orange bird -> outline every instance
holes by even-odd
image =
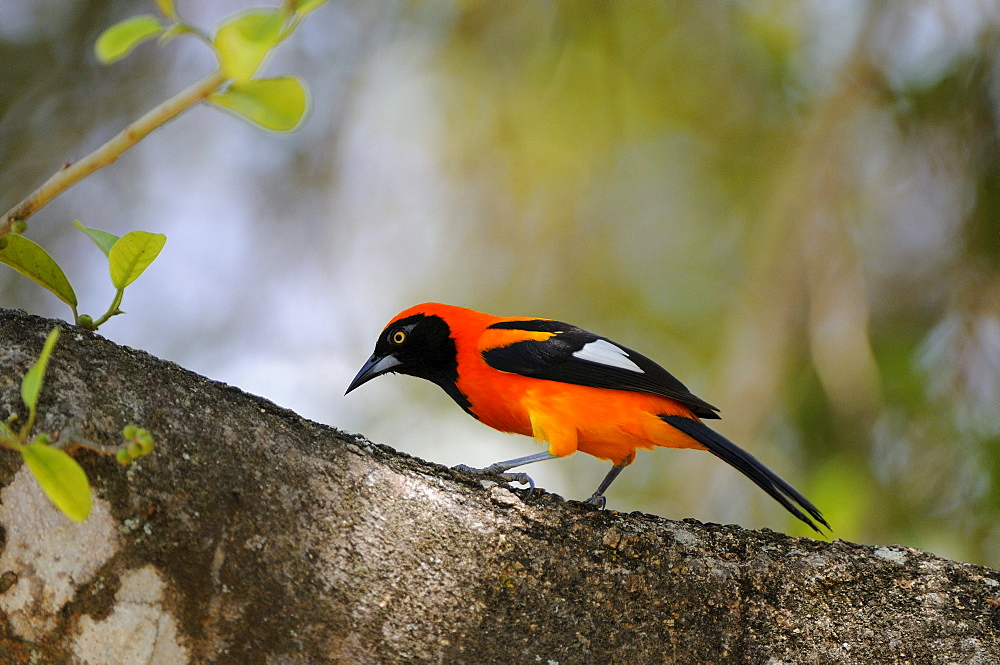
[[[813,519],[829,528],[820,511],[804,496],[751,455],[704,424],[701,419],[719,418],[718,409],[692,394],[679,380],[653,361],[628,348],[577,327],[554,320],[523,317],[499,317],[459,307],[429,302],[400,312],[381,332],[373,353],[347,389],[347,393],[378,376],[388,373],[408,374],[435,382],[471,416],[497,430],[527,435],[548,444],[548,451],[496,463],[483,469],[455,468],[478,473],[501,473],[507,480],[533,484],[527,474],[506,472],[518,466],[572,454],[578,450],[614,464],[588,502],[603,507],[605,491],[624,468],[633,462],[637,449],[657,446],[706,450],[736,468],[799,519],[821,534]]]

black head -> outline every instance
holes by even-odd
[[[403,373],[429,380],[439,385],[452,395],[458,375],[456,346],[448,325],[441,317],[431,314],[416,314],[393,322],[382,331],[371,356],[348,387],[346,394],[372,379],[385,373]]]

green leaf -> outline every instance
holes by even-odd
[[[67,278],[61,268],[43,248],[27,238],[16,234],[9,234],[4,237],[8,244],[0,251],[0,263],[6,264],[50,291],[67,304],[74,308],[77,304],[77,298]]]
[[[304,15],[316,9],[328,0],[299,0],[296,7],[296,12],[300,15]]]
[[[222,69],[226,75],[239,81],[250,79],[256,72],[269,52],[281,39],[281,33],[284,22],[284,15],[278,10],[255,10],[241,15],[227,22],[220,27],[214,39],[214,45],[217,51]]]
[[[105,64],[110,64],[126,56],[137,46],[143,42],[161,33],[164,29],[155,16],[144,15],[127,19],[109,27],[99,36],[95,44],[95,51],[99,60]]]
[[[74,459],[60,449],[36,440],[29,444],[19,448],[27,466],[45,493],[56,506],[71,519],[80,522],[86,520],[90,513],[92,504],[89,482],[84,471]]]
[[[174,6],[173,0],[155,0],[158,9],[165,18],[176,19],[176,10]]]
[[[85,227],[78,221],[74,221],[74,225],[92,239],[95,244],[104,252],[107,257],[112,247],[120,238],[112,234],[99,230]]]
[[[60,328],[56,327],[48,335],[38,358],[22,379],[21,386],[21,395],[24,403],[34,414],[50,356],[59,337]]]
[[[155,234],[142,231],[134,231],[128,233],[119,239],[111,248],[108,254],[112,284],[120,290],[133,283],[155,259],[163,247],[166,241],[166,236],[162,234]]]
[[[284,77],[235,82],[223,92],[209,97],[210,101],[229,110],[266,129],[277,131],[288,131],[297,127],[302,120],[308,107],[308,100],[305,87],[296,76]]]

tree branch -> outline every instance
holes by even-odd
[[[846,664],[1000,662],[1000,572],[900,546],[872,546],[789,537],[778,533],[599,510],[543,492],[530,497],[412,458],[300,417],[263,400],[82,330],[63,335],[50,361],[36,428],[52,435],[65,428],[101,445],[114,443],[129,420],[153,431],[158,448],[128,468],[88,450],[76,455],[94,484],[94,511],[86,523],[72,524],[54,509],[11,453],[0,457],[0,659],[4,662],[147,662],[233,663],[545,663],[576,664],[749,663]],[[0,309],[0,404],[14,410],[21,376],[35,358],[53,321]]]
[[[81,160],[65,165],[29,196],[5,213],[0,228],[0,237],[10,232],[14,222],[27,219],[54,198],[83,178],[97,170],[114,162],[126,151],[154,130],[169,121],[194,104],[205,99],[228,79],[219,69],[166,100],[126,127],[118,134]]]

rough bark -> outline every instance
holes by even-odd
[[[0,453],[2,550],[0,564],[0,663],[630,663],[1000,663],[1000,573],[900,546],[878,547],[788,537],[774,532],[604,511],[543,493],[527,498],[299,417],[267,401],[64,324],[43,392],[38,430],[55,433],[68,428],[94,442],[116,444],[122,425],[133,421],[155,432],[158,449],[128,468],[89,450],[76,453],[94,485],[95,513],[82,525],[71,523],[53,509],[13,453]],[[0,309],[0,404],[4,413],[23,413],[17,386],[54,321]]]

